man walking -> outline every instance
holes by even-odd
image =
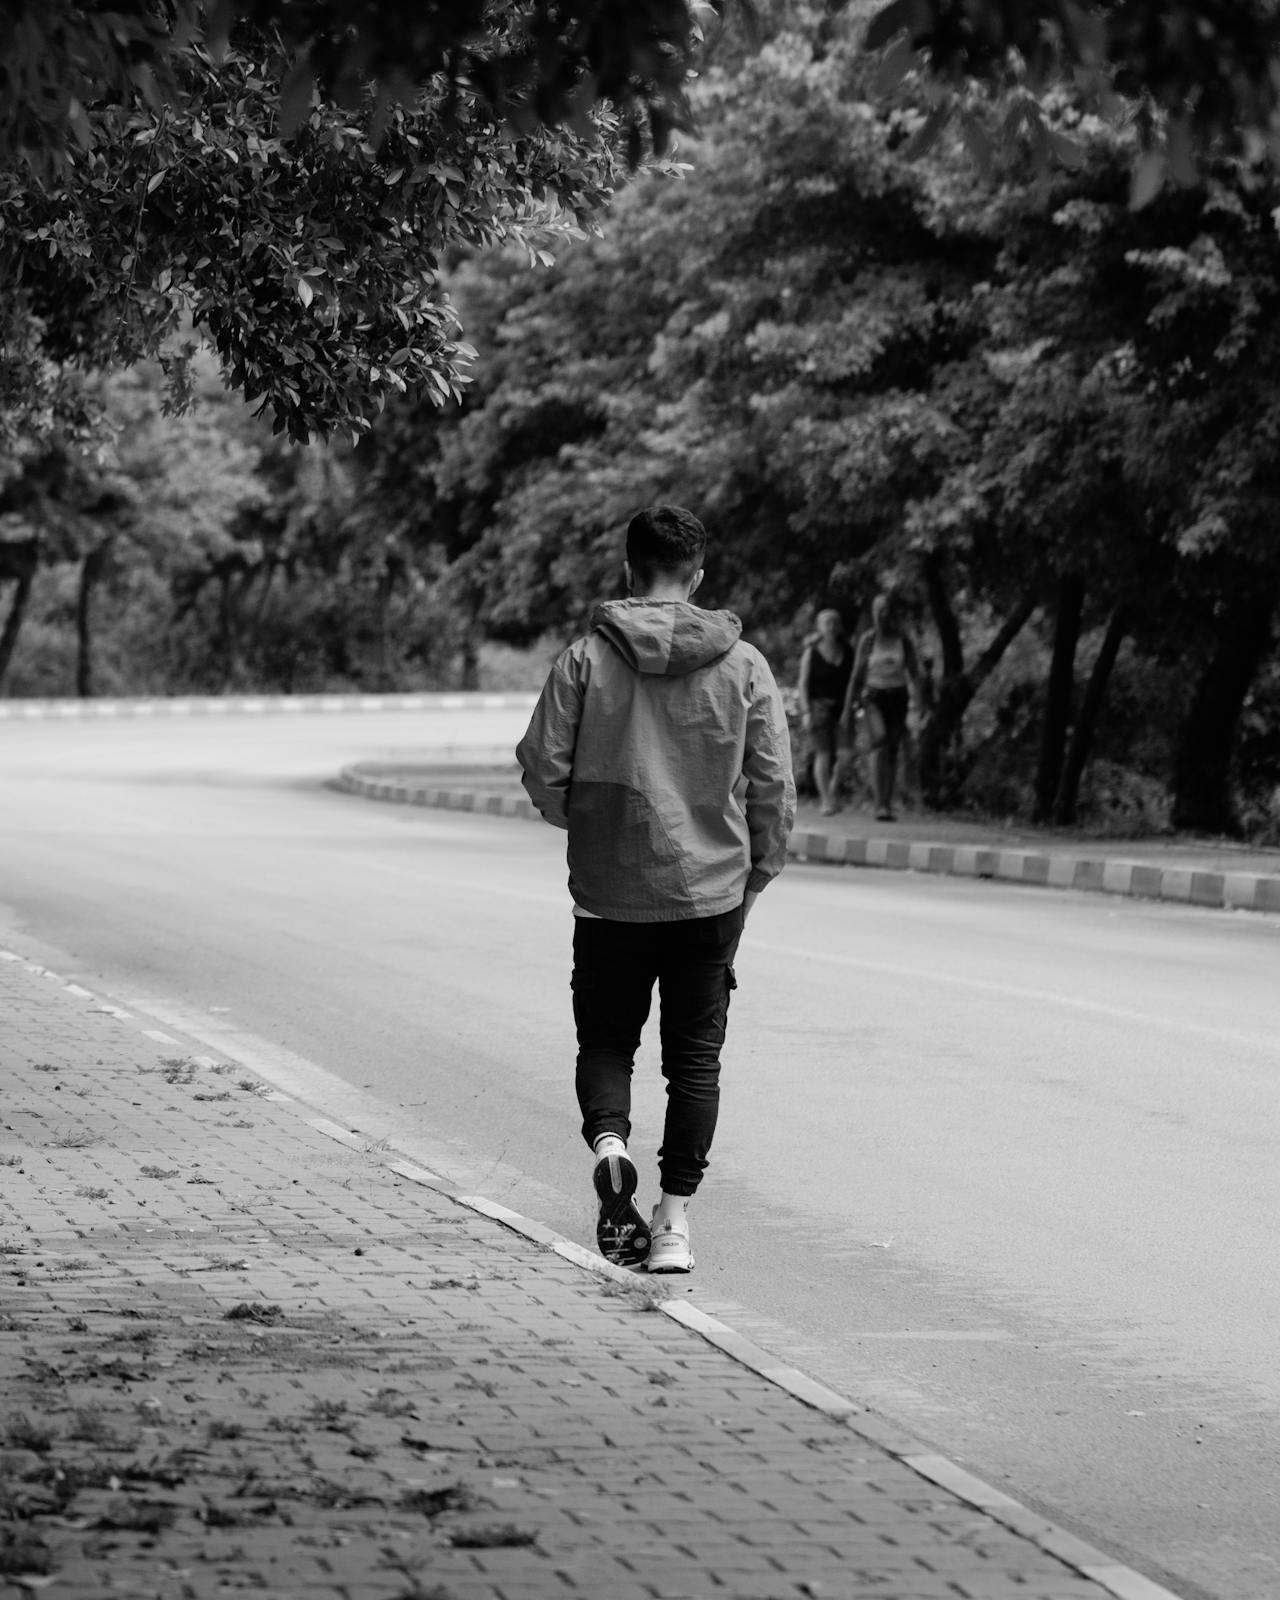
[[[589,633],[566,648],[552,668],[517,754],[525,788],[545,820],[568,831],[569,886],[575,913],[572,986],[577,1042],[576,1084],[584,1137],[593,1151],[599,1247],[608,1260],[656,1272],[689,1272],[693,1266],[687,1210],[706,1168],[718,1113],[720,1061],[738,944],[750,905],[783,866],[795,809],[789,735],[779,692],[764,656],[741,638],[741,622],[729,612],[704,610],[689,603],[703,576],[705,528],[684,508],[658,505],[638,513],[627,528],[625,571],[630,598],[598,606]],[[662,1064],[667,1100],[659,1167],[661,1197],[648,1223],[636,1206],[637,1171],[628,1153],[632,1069],[656,983],[659,991]]]

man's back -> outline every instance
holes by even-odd
[[[760,888],[781,869],[794,810],[789,738],[780,695],[764,657],[740,638],[741,624],[731,613],[706,611],[685,601],[641,599],[605,603],[596,610],[591,633],[575,642],[558,658],[518,754],[526,787],[545,817],[569,829],[570,888],[577,907],[591,914],[621,921],[681,920],[715,915],[741,904],[746,890]]]

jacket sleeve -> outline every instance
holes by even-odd
[[[744,750],[743,773],[746,784],[744,802],[751,848],[751,867],[746,886],[748,892],[760,892],[782,869],[786,860],[787,842],[795,819],[796,793],[792,769],[790,737],[783,701],[767,663],[759,656],[756,661]]]
[[[571,648],[558,658],[545,683],[527,729],[516,749],[516,758],[522,770],[522,784],[544,821],[567,830],[569,794],[582,705],[582,693]]]

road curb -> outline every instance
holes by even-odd
[[[310,714],[340,712],[432,711],[463,711],[531,708],[537,701],[532,693],[467,692],[461,691],[387,694],[344,694],[145,697],[74,699],[0,699],[0,720],[50,720],[184,717],[276,713]]]
[[[1280,913],[1280,874],[1221,872],[1059,852],[938,843],[881,837],[855,838],[808,829],[794,831],[788,845],[788,857],[812,863],[910,871],[1100,893],[1216,909]],[[345,792],[382,801],[539,820],[535,806],[523,796],[431,783],[409,782],[371,773],[355,766],[342,769],[331,785]]]

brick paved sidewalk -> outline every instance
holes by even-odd
[[[656,1283],[585,1261],[579,1248],[448,1190],[425,1173],[258,1083],[235,1062],[204,1053],[9,951],[0,963],[0,1595],[201,1599],[238,1592],[313,1600],[532,1600],[536,1597],[947,1600],[1157,1600],[1168,1593],[1072,1539],[855,1406],[784,1368]]]

